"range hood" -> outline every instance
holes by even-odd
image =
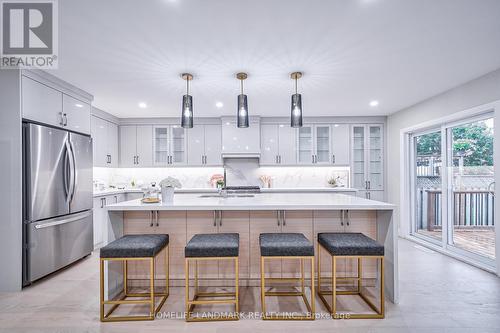
[[[222,158],[225,159],[229,158],[244,159],[260,159],[261,152],[260,149],[260,117],[250,117],[249,128],[238,128],[236,125],[235,119],[230,117],[222,117]]]
[[[235,152],[231,153],[222,153],[222,159],[255,159],[260,160],[260,153],[256,153],[250,152],[247,153],[243,152]]]

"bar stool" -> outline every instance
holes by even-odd
[[[261,257],[261,290],[262,318],[265,320],[315,320],[315,304],[314,297],[315,293],[314,278],[314,246],[302,233],[262,233],[259,238]],[[268,314],[266,311],[266,304],[265,300],[266,296],[301,296],[309,312],[304,315],[295,315],[291,316],[284,314]],[[265,278],[265,260],[283,259],[281,258],[295,258],[300,260],[301,278]],[[271,281],[300,281],[301,285],[301,292],[274,292],[266,291],[266,280]],[[311,268],[311,302],[309,303],[305,294],[305,283],[304,260],[310,260]]]
[[[349,314],[349,318],[358,319],[379,319],[384,318],[385,312],[384,285],[384,246],[379,244],[374,240],[361,233],[318,233],[318,295],[334,319],[342,318],[337,312],[336,301],[336,295],[358,295],[376,314]],[[362,259],[369,258],[374,259],[380,262],[380,296],[380,304],[378,308],[362,293]],[[331,292],[321,290],[321,247],[331,255],[332,265]],[[343,277],[341,278],[336,276],[337,258],[352,258],[357,259],[357,276],[353,277]],[[357,287],[355,291],[337,291],[337,280],[341,279],[346,280],[357,281]],[[327,301],[325,295],[331,295],[331,307]]]
[[[154,320],[155,316],[166,300],[169,294],[169,235],[165,234],[147,234],[145,235],[126,235],[114,241],[100,249],[100,319],[102,322],[125,321]],[[104,266],[105,262],[114,262],[118,261],[123,263],[123,282],[124,288],[121,297],[117,300],[105,300],[104,293]],[[149,292],[137,293],[130,293],[128,287],[128,272],[127,263],[130,261],[148,261],[150,273],[149,280]],[[150,304],[150,310],[148,315],[134,316],[119,316],[109,317],[121,304]],[[165,253],[165,293],[159,293],[155,292],[155,270],[156,265],[155,260],[164,249]],[[155,309],[155,298],[161,297],[160,303]],[[105,313],[105,305],[112,305],[109,311]],[[143,298],[141,299],[129,299],[127,298]]]
[[[239,235],[235,233],[223,233],[219,234],[198,234],[194,235],[185,247],[185,282],[186,322],[201,321],[218,321],[239,320]],[[190,280],[189,269],[190,262],[195,262],[196,268],[198,262],[204,260],[234,260],[235,278],[235,292],[200,292],[198,289],[198,270],[195,268],[195,292],[192,300],[190,299],[189,290],[189,284]],[[196,305],[202,305],[205,304],[235,304],[235,312],[213,316],[193,316],[193,311]],[[213,299],[207,300],[201,298],[217,298],[222,297],[225,299]]]

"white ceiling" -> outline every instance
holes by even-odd
[[[59,69],[52,73],[95,95],[94,105],[118,117],[152,117],[179,116],[185,84],[178,74],[187,71],[195,75],[191,91],[194,98],[195,116],[233,115],[236,111],[236,97],[239,92],[239,82],[233,77],[237,71],[249,72],[245,85],[251,115],[272,116],[288,116],[293,85],[288,73],[299,70],[305,74],[299,82],[299,90],[303,95],[304,115],[387,115],[496,69],[500,67],[500,0],[346,0],[340,1],[296,0],[65,0],[59,1],[60,19]],[[379,107],[371,108],[369,102],[375,99],[380,101]],[[138,102],[146,102],[149,108],[139,109]],[[214,105],[218,101],[224,102],[224,107],[219,109]]]

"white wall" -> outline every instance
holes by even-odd
[[[2,184],[0,188],[0,210],[1,214],[0,225],[0,291],[15,291],[21,289],[22,281],[22,163],[22,134],[20,96],[20,70],[14,70],[0,69],[0,157],[0,175],[2,175]]]
[[[400,172],[400,161],[402,161],[400,139],[400,133],[402,129],[418,125],[478,106],[500,100],[500,69],[495,71],[426,100],[406,109],[400,111],[388,117],[387,122],[387,174],[389,175],[387,185],[387,197],[389,202],[395,204],[400,208],[400,198],[401,184],[404,180],[404,176]],[[400,222],[400,235],[404,235],[408,229],[409,221],[403,220],[399,221],[399,210],[395,215],[395,219]],[[495,162],[497,166],[500,165],[498,157],[500,148],[499,130],[496,130],[495,149],[497,158]],[[496,172],[495,178],[497,184],[500,184],[500,172]],[[500,125],[498,112],[497,111],[495,122],[497,129]],[[500,259],[498,254],[500,246],[497,246],[497,261]],[[500,232],[497,231],[497,244],[500,244],[498,240]],[[497,212],[500,212],[498,203],[500,200],[497,200]],[[496,214],[497,218],[496,225],[498,226],[498,217],[500,214]],[[499,265],[496,266],[500,269]]]

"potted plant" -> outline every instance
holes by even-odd
[[[162,199],[162,202],[165,203],[173,202],[173,200],[174,192],[175,188],[181,188],[182,186],[179,180],[170,176],[165,179],[163,179],[160,183]]]

